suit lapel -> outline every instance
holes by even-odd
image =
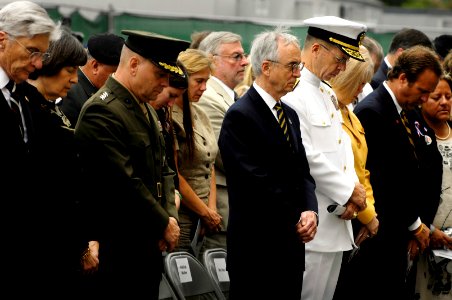
[[[356,139],[361,140],[361,136],[357,133],[363,134],[363,130],[362,126],[359,126],[358,123],[356,116],[353,116],[348,108],[345,109],[347,109],[347,113],[344,112],[344,115],[342,116],[344,120],[342,124],[344,126],[348,129],[350,133],[352,133],[355,138]]]
[[[29,83],[23,83],[19,84],[16,84],[16,89],[15,93],[14,98],[20,104],[22,111],[22,117],[24,120],[26,128],[28,141],[27,142],[29,145],[33,140],[34,129],[32,116],[30,108],[30,104],[28,99],[25,95],[25,86]],[[1,95],[2,101],[5,105],[5,111],[8,116],[8,121],[9,119],[10,124],[14,124],[15,120],[14,121],[15,116],[12,115],[12,112],[2,92]],[[17,132],[17,136],[20,136],[22,140],[22,135],[19,128],[13,130]]]
[[[211,78],[207,83],[217,94],[221,96],[229,108],[234,102],[234,98],[233,100],[226,91],[216,80]]]
[[[86,76],[79,68],[78,71],[78,75],[79,83],[82,88],[82,89],[87,97],[85,98],[87,99],[93,95],[97,90],[97,88],[93,86],[93,85]]]
[[[408,134],[402,122],[399,114],[391,96],[382,83],[379,89],[384,95],[382,103],[383,109],[388,112],[383,113],[389,115],[390,121],[394,128],[394,132],[398,135],[400,140],[403,145],[407,150],[406,153],[410,155],[413,160],[417,161],[417,159],[413,147],[410,142],[407,135]]]
[[[285,136],[280,127],[279,123],[265,102],[255,89],[251,86],[247,92],[252,100],[257,112],[263,119],[263,123],[266,128],[265,129],[270,137],[275,137],[275,140],[285,148],[290,151],[290,145],[287,141]],[[294,134],[292,117],[287,114],[285,114],[287,120],[288,125],[288,129],[291,141],[296,141]],[[287,105],[281,102],[283,106],[284,114],[287,110]]]

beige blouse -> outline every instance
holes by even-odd
[[[187,182],[198,196],[206,203],[210,192],[210,184],[213,165],[218,151],[217,141],[209,119],[205,112],[197,106],[191,104],[191,110],[193,119],[194,137],[195,150],[194,151],[194,156],[192,160],[188,160],[188,148],[186,138],[186,134],[183,125],[183,110],[178,106],[174,104],[172,112],[173,123],[176,136],[175,144],[177,152],[178,166],[180,174],[185,178]]]

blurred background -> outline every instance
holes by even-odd
[[[60,20],[73,30],[82,42],[86,42],[90,35],[102,32],[110,32],[118,34],[124,29],[133,29],[150,31],[188,40],[193,32],[207,30],[226,30],[240,34],[243,38],[243,45],[247,53],[254,35],[265,29],[281,24],[289,25],[294,33],[303,41],[306,34],[306,29],[301,22],[305,19],[315,16],[333,15],[366,24],[369,28],[368,35],[378,40],[386,53],[393,34],[403,28],[413,28],[423,31],[432,39],[442,34],[452,34],[452,0],[285,0],[124,0],[49,0],[45,1],[33,1],[43,6],[54,20]],[[10,1],[0,2],[1,7]]]

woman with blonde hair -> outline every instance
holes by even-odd
[[[364,130],[359,120],[352,110],[351,105],[362,91],[365,84],[371,80],[374,72],[374,65],[372,60],[368,51],[364,46],[360,46],[360,52],[365,60],[364,62],[353,60],[348,61],[345,70],[329,81],[329,82],[337,97],[343,120],[342,127],[348,134],[351,140],[354,157],[354,167],[360,183],[363,184],[366,190],[366,199],[367,207],[358,213],[357,219],[353,219],[352,222],[355,238],[355,244],[359,247],[364,240],[377,234],[379,223],[375,209],[373,192],[370,180],[370,172],[365,168],[366,164],[368,150]],[[336,289],[334,299],[341,299],[349,292],[348,285],[352,286],[353,282],[348,282],[347,273],[357,266],[350,267],[357,261],[351,260],[356,252],[352,250],[344,254],[343,262],[340,275]]]
[[[188,88],[181,97],[177,98],[173,107],[172,116],[176,139],[176,163],[179,181],[179,187],[182,197],[179,212],[179,223],[181,230],[179,244],[179,250],[189,251],[201,258],[203,250],[202,237],[206,234],[213,233],[219,230],[221,219],[216,207],[216,188],[214,164],[218,149],[215,135],[208,117],[202,109],[192,103],[198,101],[206,89],[206,83],[210,76],[210,71],[211,62],[205,52],[197,49],[188,49],[179,54],[178,61],[184,66],[188,76]]]

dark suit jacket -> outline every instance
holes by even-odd
[[[232,105],[225,115],[219,139],[219,145],[225,169],[229,196],[230,213],[227,235],[227,244],[228,258],[227,265],[231,281],[231,296],[236,292],[245,299],[243,293],[258,299],[299,299],[301,290],[302,276],[304,268],[304,246],[297,237],[295,226],[299,219],[302,211],[309,210],[317,212],[317,202],[315,194],[315,182],[311,176],[299,128],[299,120],[295,111],[283,103],[283,108],[288,122],[292,148],[285,138],[277,120],[255,89],[251,87],[244,96]]]
[[[385,86],[381,85],[355,107],[354,111],[364,127],[368,149],[367,168],[370,172],[370,178],[374,193],[376,210],[380,221],[379,232],[375,237],[363,243],[360,253],[361,258],[365,260],[366,269],[372,270],[369,275],[364,278],[365,282],[374,282],[371,278],[380,282],[384,281],[384,286],[389,288],[401,299],[405,287],[404,283],[407,264],[407,241],[414,236],[407,230],[419,215],[427,227],[432,219],[431,211],[435,211],[438,204],[442,173],[441,156],[438,151],[433,131],[426,126],[422,116],[414,111],[408,113],[412,135],[416,148],[416,155],[409,141],[407,133],[391,97]],[[386,294],[386,290],[379,289],[374,291],[375,299],[380,299]],[[426,141],[425,135],[432,139],[430,145]],[[377,275],[385,273],[384,277]]]
[[[5,167],[2,168],[6,177],[10,177],[7,171],[14,171],[12,175],[21,173],[20,171],[16,172],[14,170],[18,165],[29,153],[29,146],[33,139],[33,125],[28,102],[24,100],[21,83],[16,86],[17,99],[21,104],[24,120],[25,118],[26,127],[29,141],[26,145],[16,122],[15,116],[3,94],[0,91],[0,133],[3,145],[1,148],[2,158],[4,162],[2,165],[6,166],[15,165],[12,170],[5,169]]]
[[[0,135],[3,143],[0,149],[2,179],[1,184],[2,199],[1,208],[3,213],[1,218],[2,238],[4,242],[14,246],[14,250],[3,249],[2,254],[9,257],[2,262],[2,273],[5,277],[4,287],[18,293],[17,296],[21,298],[28,298],[30,294],[48,297],[49,274],[61,274],[55,266],[50,271],[48,263],[43,257],[49,256],[48,248],[49,244],[59,245],[59,241],[47,239],[48,233],[42,225],[48,221],[47,216],[52,214],[57,215],[54,207],[50,207],[51,211],[42,209],[49,208],[46,204],[48,199],[43,196],[42,191],[46,189],[50,192],[53,188],[52,183],[53,178],[47,176],[46,169],[37,169],[35,164],[40,158],[36,151],[35,121],[33,117],[30,102],[32,96],[28,95],[25,99],[24,86],[29,84],[25,82],[16,86],[15,100],[20,101],[28,137],[28,143],[24,142],[17,123],[3,94],[0,91]],[[16,289],[25,284],[28,289]],[[65,235],[66,233],[61,227],[59,233]],[[39,185],[43,182],[48,182],[47,186]],[[56,262],[60,263],[58,257],[54,256]],[[53,223],[56,229],[60,224]],[[43,210],[49,215],[42,215]],[[57,253],[61,250],[58,245]],[[60,195],[60,199],[65,197]]]
[[[32,178],[30,172],[31,168],[30,164],[31,160],[31,146],[33,142],[34,134],[34,129],[28,101],[24,99],[20,83],[16,88],[16,94],[15,98],[21,105],[29,141],[25,143],[15,116],[2,92],[0,92],[0,136],[2,144],[0,148],[0,168],[2,176],[1,184],[2,202],[2,211],[6,213],[11,223],[8,224],[8,230],[4,230],[4,234],[8,234],[12,228],[11,234],[15,237],[10,238],[18,238],[16,229],[22,225],[22,221],[26,220],[25,213],[30,207],[27,205],[33,202],[30,198],[30,185]],[[8,240],[6,236],[3,239]]]
[[[389,68],[384,59],[383,59],[378,70],[377,71],[374,75],[370,83],[370,84],[374,90],[384,81],[387,79],[387,74],[389,70]]]
[[[82,107],[85,102],[98,90],[89,80],[85,75],[79,68],[77,72],[78,76],[78,82],[72,86],[67,95],[60,103],[63,112],[67,117],[71,123],[71,128],[75,128],[76,123]]]

